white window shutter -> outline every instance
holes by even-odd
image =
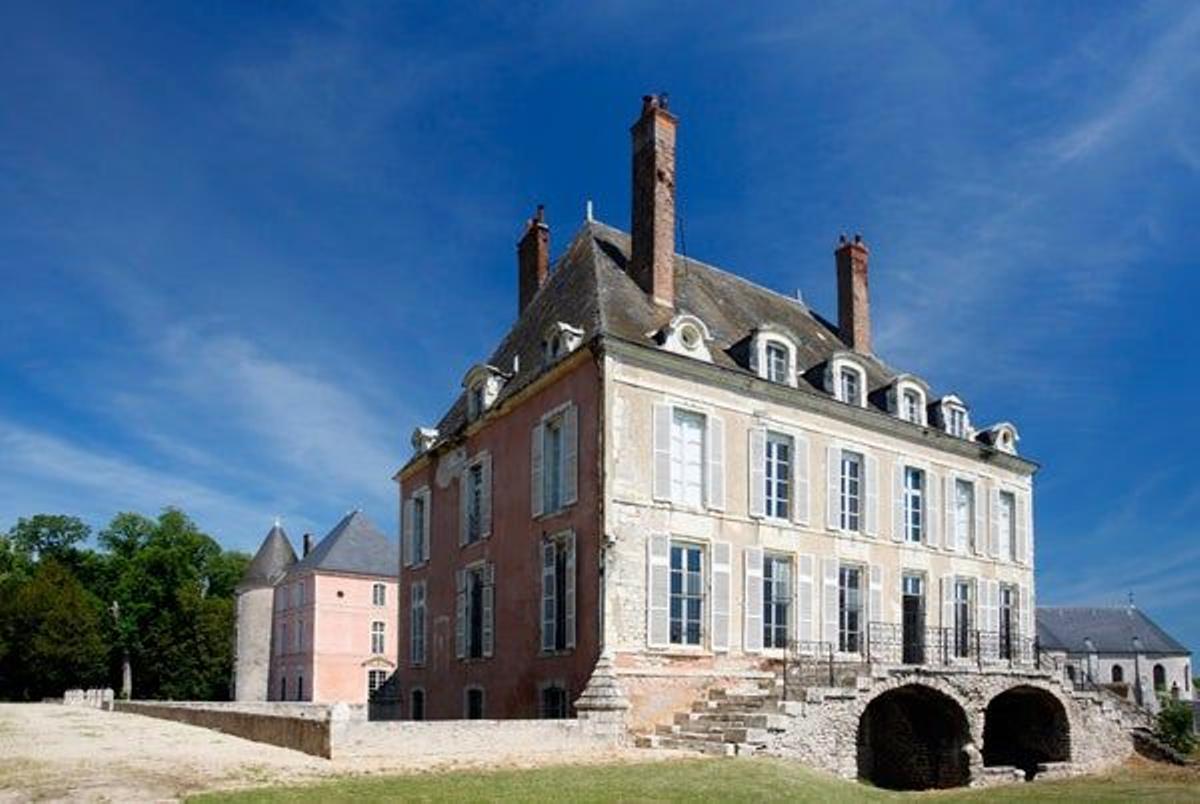
[[[1000,602],[999,597],[999,582],[993,579],[990,583],[990,621],[989,630],[997,634],[1000,629],[999,606]]]
[[[712,552],[712,631],[711,646],[714,651],[723,652],[729,649],[730,635],[732,548],[728,542],[714,542]]]
[[[1033,596],[1033,591],[1029,586],[1021,585],[1019,589],[1018,597],[1020,632],[1024,638],[1031,639],[1035,636],[1034,615],[1036,605]]]
[[[432,497],[431,493],[428,489],[422,492],[422,497],[424,502],[423,507],[422,544],[422,554],[420,557],[423,562],[430,562],[432,551],[431,514],[432,504]]]
[[[1000,489],[994,486],[988,496],[989,511],[988,544],[988,554],[993,558],[999,557],[999,547],[1001,539],[999,514],[1000,508]]]
[[[556,591],[556,568],[555,543],[551,540],[544,540],[542,544],[542,577],[541,616],[542,638],[541,642],[543,651],[552,651],[555,647],[556,615],[557,610]]]
[[[886,618],[884,614],[883,607],[884,569],[881,565],[870,565],[869,570],[869,596],[867,618],[867,632],[869,636],[869,623],[874,622],[885,622]]]
[[[744,650],[748,652],[757,652],[763,649],[763,551],[759,548],[745,548],[743,552],[745,581],[743,602],[745,617],[743,638]]]
[[[482,654],[486,657],[492,657],[494,650],[494,599],[495,565],[492,561],[484,565],[482,597]]]
[[[955,476],[951,473],[947,473],[944,479],[944,493],[943,497],[945,526],[944,537],[944,548],[948,551],[957,551],[957,542],[958,536],[955,524]]]
[[[670,567],[670,541],[668,536],[661,534],[649,534],[647,538],[647,644],[652,647],[666,647],[669,643]]]
[[[974,495],[975,537],[974,554],[983,556],[987,551],[988,534],[986,513],[987,495],[983,478],[976,478],[972,486]]]
[[[455,575],[456,579],[456,607],[455,630],[455,646],[456,657],[460,659],[465,658],[466,648],[465,642],[466,634],[465,630],[466,624],[466,571],[458,568]]]
[[[563,413],[563,452],[561,485],[563,506],[577,503],[578,489],[578,417],[577,406],[572,402]]]
[[[1014,494],[1015,505],[1013,515],[1016,519],[1016,540],[1015,551],[1016,561],[1022,564],[1031,563],[1031,521],[1030,508],[1026,494],[1022,492]]]
[[[865,529],[868,536],[878,536],[879,530],[879,460],[874,456],[868,453],[865,457],[866,479],[866,492],[865,496],[866,506]]]
[[[469,506],[469,467],[462,470],[458,479],[459,513],[459,546],[465,545],[468,540]]]
[[[707,504],[710,509],[724,510],[726,505],[725,474],[725,458],[726,446],[724,421],[721,417],[710,414],[707,418],[707,433],[706,444],[708,456],[707,489]]]
[[[837,559],[823,559],[822,598],[823,624],[823,640],[831,645],[832,649],[836,650],[839,642],[838,638],[839,626],[839,596],[838,592],[839,572],[839,565]]]
[[[840,468],[841,450],[835,447],[827,447],[827,469],[826,524],[828,529],[837,531],[841,529],[841,517]]]
[[[491,534],[492,518],[493,486],[493,465],[491,453],[484,453],[481,466],[481,477],[482,485],[480,509],[480,532],[481,538],[489,538]]]
[[[666,404],[655,404],[653,408],[653,497],[657,500],[671,500],[671,445],[672,407]]]
[[[576,640],[576,538],[573,531],[566,538],[566,546],[564,590],[565,597],[564,606],[566,648],[575,648]]]
[[[817,641],[814,626],[814,582],[815,560],[812,555],[799,555],[798,560],[797,585],[796,593],[797,599],[797,639],[802,642],[810,642]]]
[[[531,435],[531,519],[541,516],[544,510],[543,495],[544,491],[543,470],[543,450],[544,432],[543,425],[539,423],[532,428]]]
[[[893,542],[904,542],[906,528],[904,499],[905,491],[905,466],[902,462],[897,461],[894,468],[892,519],[892,532]]]
[[[749,479],[748,483],[749,505],[749,514],[753,517],[763,517],[765,513],[765,487],[766,431],[762,428],[754,427],[749,430],[748,435],[749,441],[748,458]]]
[[[942,518],[939,506],[939,491],[940,477],[928,470],[925,477],[925,498],[922,513],[922,521],[924,537],[929,547],[936,548],[940,546],[941,529],[939,527]]]
[[[808,438],[802,434],[797,434],[794,439],[793,482],[793,519],[798,523],[807,525],[810,520],[809,444]]]
[[[950,629],[954,627],[954,575],[943,575],[941,581],[942,614],[941,625],[943,629]]]
[[[414,506],[411,498],[403,502],[403,514],[401,518],[402,526],[402,532],[401,536],[403,544],[403,566],[408,567],[412,566],[413,562],[413,535],[414,531],[413,524]]]

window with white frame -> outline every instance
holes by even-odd
[[[784,434],[768,431],[765,444],[765,512],[768,517],[787,520],[791,517],[791,482],[794,457],[794,442],[792,437]]]
[[[838,632],[838,651],[845,653],[859,653],[862,648],[863,626],[863,571],[861,567],[843,564],[839,569],[838,598],[839,611]]]
[[[466,469],[466,487],[464,492],[466,496],[466,531],[465,542],[469,544],[481,540],[483,533],[483,524],[482,520],[485,490],[484,485],[484,468],[482,463],[475,463]]]
[[[764,556],[763,567],[763,647],[768,648],[787,648],[790,630],[793,590],[792,562],[790,557],[769,553]]]
[[[372,604],[375,606],[386,606],[386,585],[382,583],[374,583],[372,589]]]
[[[923,418],[924,405],[923,400],[919,392],[913,389],[905,389],[902,394],[901,407],[901,413],[903,418],[907,421],[918,424],[923,424]]]
[[[954,485],[954,521],[955,543],[956,549],[960,552],[973,552],[976,547],[976,506],[975,485],[972,481],[961,478],[955,478]]]
[[[699,507],[704,504],[706,419],[705,414],[676,407],[673,411],[671,434],[671,499],[678,504]]]
[[[1015,550],[1017,540],[1016,531],[1015,495],[1008,491],[1000,491],[996,498],[998,503],[997,524],[999,542],[997,546],[999,557],[1006,560],[1014,561],[1016,557]]]
[[[544,458],[545,462],[544,481],[544,499],[547,511],[558,511],[562,506],[562,487],[564,434],[561,419],[557,417],[547,421],[544,425]]]
[[[961,658],[969,657],[971,648],[970,639],[973,618],[974,589],[971,580],[957,579],[954,584],[953,610],[954,614],[954,656]]]
[[[387,671],[380,669],[368,669],[368,696],[374,693],[383,686],[387,678]]]
[[[841,366],[838,371],[837,379],[838,385],[838,398],[843,402],[857,406],[863,406],[862,396],[864,384],[862,374],[858,369],[848,366]]]
[[[377,655],[382,655],[385,651],[385,623],[381,621],[372,621],[370,628],[370,635],[371,653]]]
[[[946,409],[946,422],[947,432],[951,435],[960,438],[966,438],[968,433],[967,418],[967,413],[965,409],[957,405],[949,405]]]
[[[575,404],[567,404],[546,415],[533,429],[531,467],[532,513],[534,517],[558,513],[576,502],[577,492],[577,470],[578,413]]]
[[[491,656],[493,639],[494,565],[490,563],[478,563],[457,571],[456,576],[457,593],[456,612],[456,655],[461,659],[476,659]]]
[[[670,643],[675,645],[698,646],[702,644],[705,603],[705,591],[704,574],[705,570],[704,551],[702,545],[672,540],[670,547]]]
[[[544,652],[563,651],[573,648],[575,643],[575,537],[571,531],[544,540],[542,547],[542,648]]]
[[[925,540],[924,527],[926,504],[925,496],[926,488],[926,472],[918,467],[904,466],[904,485],[903,489],[904,499],[903,511],[904,519],[904,541],[910,543],[920,543]]]
[[[430,497],[429,490],[425,488],[414,493],[410,499],[407,507],[406,526],[405,561],[408,566],[418,566],[428,561],[429,557],[429,544],[428,533]]]
[[[426,660],[426,581],[412,583],[410,590],[410,664],[416,666],[423,665]]]
[[[765,348],[766,378],[772,382],[781,383],[790,383],[790,350],[782,343],[775,341],[768,341]]]
[[[845,531],[861,532],[863,523],[863,493],[864,459],[862,454],[849,450],[840,450],[840,528]]]

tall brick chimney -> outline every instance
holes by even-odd
[[[518,316],[524,311],[542,285],[547,281],[549,273],[549,228],[545,221],[544,206],[539,204],[533,217],[528,220],[525,231],[517,245],[518,261],[519,306]]]
[[[313,538],[311,533],[307,532],[303,534],[303,552],[302,557],[306,556],[311,552],[313,545]]]
[[[868,263],[869,251],[861,236],[857,234],[851,240],[842,235],[835,253],[838,287],[838,323],[841,339],[856,352],[867,354],[872,353],[868,284]]]
[[[629,269],[630,275],[657,305],[674,307],[673,262],[675,250],[675,149],[678,119],[668,112],[666,95],[648,95],[643,97],[642,114],[631,130],[633,149],[632,172],[632,254]]]

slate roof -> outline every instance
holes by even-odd
[[[399,572],[399,554],[397,544],[388,539],[361,511],[352,511],[340,520],[330,532],[318,542],[308,554],[289,568],[289,576],[306,570],[340,572],[376,576],[397,577]]]
[[[270,530],[245,571],[239,584],[240,587],[271,586],[298,560],[296,554],[283,528],[277,522]]]
[[[499,392],[498,404],[532,382],[543,370],[542,339],[546,328],[559,320],[583,330],[585,342],[600,335],[653,346],[653,336],[677,314],[694,314],[706,324],[714,341],[709,344],[714,364],[753,376],[749,366],[749,341],[754,331],[768,323],[791,334],[797,346],[797,366],[801,388],[827,396],[822,383],[825,365],[837,352],[852,351],[839,337],[836,325],[819,316],[799,300],[770,290],[715,267],[677,254],[674,263],[676,303],[673,311],[655,305],[625,271],[630,252],[630,234],[592,220],[584,224],[554,266],[547,281],[486,363],[505,373],[512,373],[515,356],[520,367]],[[867,370],[868,406],[884,411],[884,395],[879,392],[901,375],[875,357],[854,354]],[[466,425],[466,396],[462,392],[437,425],[439,442],[452,438]]]
[[[1088,648],[1084,640],[1090,639],[1098,653],[1134,653],[1132,638],[1137,636],[1145,653],[1189,655],[1190,651],[1163,630],[1140,610],[1133,606],[1119,607],[1039,607],[1036,613],[1038,638],[1043,648],[1071,653],[1088,653]]]

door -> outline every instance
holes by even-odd
[[[904,575],[903,579],[902,596],[902,660],[904,664],[924,664],[925,613],[923,576],[917,575]]]

